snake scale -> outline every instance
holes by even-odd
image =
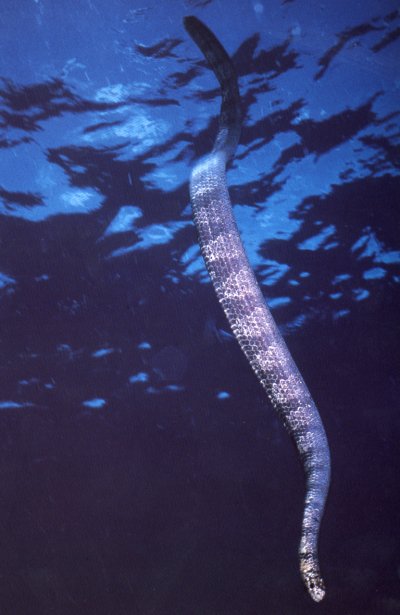
[[[306,476],[306,492],[299,550],[300,572],[310,596],[318,602],[324,598],[325,590],[319,567],[317,548],[318,535],[330,481],[330,453],[324,428],[316,406],[267,306],[244,249],[234,217],[226,182],[226,164],[235,152],[240,136],[242,116],[238,86],[234,66],[223,46],[205,24],[194,16],[184,18],[184,27],[204,55],[220,84],[222,99],[219,120],[219,128],[212,152],[196,163],[191,173],[190,192],[195,223],[202,253],[218,299],[222,306],[235,336],[247,359],[294,442]]]

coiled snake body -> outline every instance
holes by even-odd
[[[324,584],[320,574],[317,550],[317,539],[330,481],[330,456],[326,435],[317,409],[266,304],[245,252],[234,217],[226,183],[226,164],[235,151],[240,136],[241,122],[240,100],[235,71],[229,56],[211,31],[196,17],[187,17],[184,21],[185,28],[203,53],[219,81],[222,95],[218,132],[212,152],[195,165],[192,172],[190,186],[191,199],[201,250],[217,296],[224,310],[234,334],[272,404],[294,441],[306,475],[306,493],[299,552],[301,576],[312,598],[316,601],[321,601],[325,594]]]

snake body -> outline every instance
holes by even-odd
[[[202,253],[218,299],[222,306],[235,336],[246,357],[295,444],[306,476],[306,492],[299,550],[300,572],[310,596],[317,602],[323,599],[325,590],[319,567],[317,548],[318,535],[330,481],[330,453],[324,428],[319,414],[306,385],[270,313],[247,257],[234,217],[226,182],[226,164],[233,155],[239,140],[242,117],[237,80],[233,64],[227,53],[215,36],[199,19],[192,16],[184,18],[184,27],[203,53],[221,86],[222,102],[219,119],[219,128],[212,152],[196,163],[191,173],[190,190],[194,218]]]

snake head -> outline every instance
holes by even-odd
[[[316,602],[320,602],[325,596],[325,586],[322,578],[320,574],[319,567],[317,561],[312,554],[307,554],[307,556],[303,555],[300,559],[300,570],[303,581],[311,598]]]

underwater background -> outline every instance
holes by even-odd
[[[135,0],[1,0],[0,27],[0,610],[3,615],[207,615],[400,614],[400,379],[399,375],[400,251],[399,113],[400,105],[400,14],[397,2],[386,0],[284,1],[172,0],[147,3]],[[332,458],[332,483],[320,537],[320,562],[328,593],[322,604],[313,604],[301,584],[297,556],[305,485],[295,450],[229,330],[201,258],[189,202],[188,181],[195,160],[210,151],[216,133],[220,99],[218,84],[181,22],[187,14],[195,14],[211,28],[232,57],[238,73],[245,121],[238,151],[228,171],[231,198],[244,243],[272,312],[317,404],[327,432]]]

